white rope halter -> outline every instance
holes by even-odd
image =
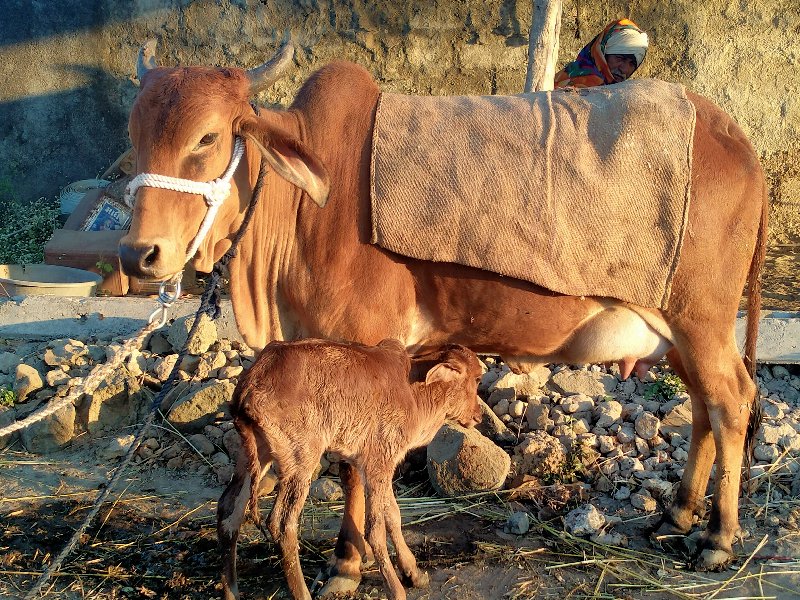
[[[138,189],[144,186],[202,195],[205,199],[208,209],[197,234],[192,243],[187,253],[185,262],[191,260],[210,229],[219,208],[230,194],[231,188],[230,181],[244,153],[245,146],[243,138],[236,136],[231,162],[221,177],[209,182],[199,182],[152,173],[142,173],[133,178],[126,187],[124,199],[126,204],[133,207]]]

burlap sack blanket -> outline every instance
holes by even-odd
[[[383,93],[377,110],[371,168],[372,242],[401,255],[425,260],[457,263],[525,280],[559,293],[582,296],[607,296],[649,307],[666,308],[687,219],[695,112],[681,86],[653,80],[636,80],[612,86],[501,97],[420,97]]]

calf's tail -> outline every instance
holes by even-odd
[[[254,524],[260,528],[261,524],[260,513],[258,507],[258,503],[261,473],[262,472],[255,432],[253,427],[253,423],[246,419],[239,419],[237,422],[237,429],[241,438],[242,450],[246,459],[247,471],[250,476],[250,497],[248,503],[247,511]]]

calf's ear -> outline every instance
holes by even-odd
[[[276,173],[289,182],[304,190],[318,206],[324,207],[328,198],[330,186],[328,173],[323,163],[310,148],[301,141],[287,132],[254,116],[241,120],[238,125],[238,134],[253,142]]]
[[[428,371],[425,382],[426,384],[430,384],[436,381],[449,382],[461,378],[461,371],[450,363],[444,362],[435,365]]]

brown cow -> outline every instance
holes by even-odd
[[[236,572],[236,541],[249,496],[249,508],[256,523],[260,523],[257,501],[262,469],[274,459],[279,475],[279,491],[268,521],[269,531],[281,549],[283,566],[293,598],[311,600],[300,566],[297,521],[307,495],[313,471],[325,450],[335,451],[363,476],[369,493],[366,499],[366,536],[392,599],[406,599],[406,595],[389,558],[385,537],[388,531],[396,550],[398,565],[406,581],[418,588],[427,585],[428,576],[417,568],[416,560],[402,537],[400,514],[390,483],[396,467],[409,450],[428,444],[446,419],[470,428],[483,418],[476,391],[483,370],[475,354],[461,346],[450,346],[439,352],[422,382],[408,383],[411,363],[402,343],[388,338],[375,347],[314,340],[270,343],[237,385],[231,409],[243,446],[233,479],[221,497],[218,507],[218,530],[223,566],[223,597],[230,600],[239,597]]]
[[[738,497],[745,437],[757,390],[752,378],[760,301],[759,273],[764,261],[767,199],[763,174],[753,148],[736,123],[707,99],[690,93],[696,112],[692,162],[693,170],[687,232],[679,255],[668,310],[646,309],[606,297],[566,297],[524,282],[457,265],[406,259],[368,243],[370,236],[369,191],[371,135],[380,90],[365,68],[341,61],[324,66],[306,81],[289,110],[266,110],[256,115],[248,100],[275,73],[199,67],[161,68],[146,53],[140,63],[141,89],[131,112],[129,128],[139,170],[208,182],[226,170],[236,134],[247,138],[246,165],[235,171],[232,196],[222,205],[214,226],[192,262],[196,269],[207,272],[227,248],[250,199],[262,156],[274,169],[265,180],[267,192],[230,268],[231,296],[239,330],[250,345],[261,349],[269,340],[314,337],[355,340],[369,345],[393,336],[414,352],[457,342],[477,352],[496,353],[520,370],[534,363],[588,363],[625,360],[655,362],[665,353],[691,393],[693,418],[691,448],[681,485],[656,534],[687,534],[702,504],[714,459],[718,472],[708,524],[698,548],[697,568],[720,569],[733,558],[732,541],[738,527]],[[124,271],[139,277],[162,280],[182,270],[186,252],[206,211],[199,196],[145,187],[139,190],[130,233],[120,242]],[[362,484],[358,473],[346,467],[341,473],[344,484],[352,488],[336,552],[329,589],[351,588],[359,578],[360,559],[364,550]],[[745,283],[749,289],[746,365],[735,344],[734,323]]]

